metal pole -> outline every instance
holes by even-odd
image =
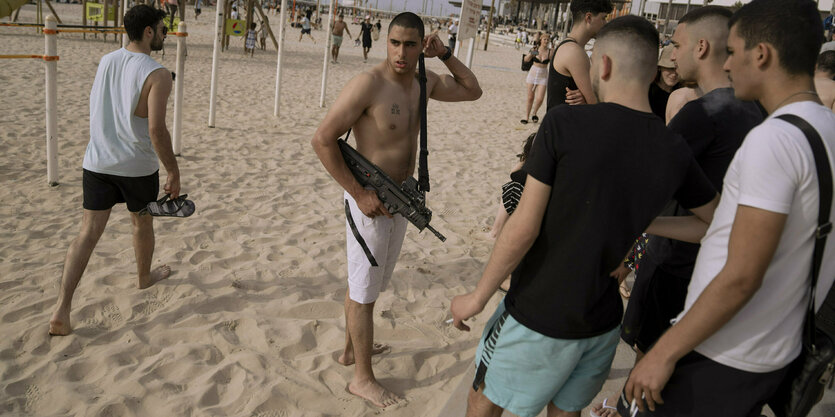
[[[217,5],[216,14],[215,33],[211,75],[210,92],[209,118],[208,125],[211,128],[215,127],[216,98],[217,92],[217,78],[219,59],[219,46],[221,34],[223,31],[224,25],[224,21],[223,17],[226,0],[218,0]]]
[[[688,0],[687,2],[686,11],[685,9],[685,13],[686,15],[689,11],[689,9],[691,5],[691,0]]]
[[[48,15],[45,20],[45,70],[46,129],[47,169],[48,185],[53,186],[58,185],[58,150],[56,133],[57,128],[57,20],[53,15]]]
[[[667,11],[665,19],[665,23],[664,28],[663,35],[666,35],[669,27],[670,19],[670,13],[672,5],[672,0],[669,0],[667,6]]]
[[[325,43],[323,64],[323,69],[320,100],[319,106],[324,108],[325,104],[325,97],[327,81],[327,77],[329,60],[330,49],[331,45],[331,37],[328,33],[327,40],[323,43]],[[333,0],[330,0],[329,16],[328,23],[328,29],[332,26],[333,22],[334,14]]]
[[[287,0],[281,0],[278,48],[277,60],[276,77],[275,97],[274,108],[274,116],[279,117],[280,101],[281,75],[281,70],[285,30],[285,25],[287,18],[286,14],[287,12]]]
[[[173,141],[172,142],[174,155],[180,156],[182,149],[182,117],[184,74],[187,29],[186,23],[181,21],[178,26],[177,43],[176,73],[174,103]]]
[[[492,28],[492,23],[494,10],[495,0],[491,0],[491,6],[489,15],[488,19],[486,37],[485,41],[484,50],[487,51],[487,47],[489,42],[489,38],[490,32]]]
[[[123,0],[122,21],[123,27],[124,25],[124,16],[127,12],[128,4],[128,0]],[[126,47],[129,43],[129,39],[126,33],[121,35],[122,37],[122,47]]]
[[[471,69],[474,53],[476,40],[476,36],[475,36],[470,39],[470,42],[468,48],[466,60],[466,66]]]

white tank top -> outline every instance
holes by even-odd
[[[90,95],[90,139],[83,162],[83,168],[94,172],[119,176],[134,177],[151,175],[159,169],[158,159],[151,143],[147,118],[141,118],[134,115],[146,79],[154,71],[164,67],[148,55],[143,53],[134,53],[123,48],[106,55],[101,59]]]

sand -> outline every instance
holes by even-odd
[[[318,43],[298,39],[298,29],[287,28],[280,118],[273,118],[276,54],[271,45],[251,58],[243,56],[243,38],[233,38],[232,48],[221,56],[216,128],[207,127],[214,15],[208,7],[196,23],[189,8],[189,55],[184,76],[183,154],[178,158],[183,189],[197,204],[197,213],[189,219],[157,219],[154,263],[171,265],[173,276],[145,290],[137,290],[129,214],[123,206],[116,207],[74,296],[72,336],[48,337],[47,325],[55,303],[66,249],[77,234],[82,211],[81,164],[89,137],[88,96],[99,58],[121,44],[74,34],[59,34],[58,126],[60,186],[50,188],[46,182],[43,64],[36,60],[4,60],[0,78],[0,350],[0,415],[48,416],[362,416],[378,414],[380,410],[344,391],[353,371],[335,362],[344,344],[343,307],[346,269],[342,190],[322,168],[308,141],[347,80],[384,58],[383,43],[375,43],[367,65],[349,38],[344,41],[338,65],[330,67],[325,108],[319,107],[325,31],[312,32]],[[428,198],[434,226],[449,239],[444,243],[410,226],[391,287],[379,298],[374,316],[376,340],[392,345],[392,352],[374,358],[374,369],[381,382],[409,400],[406,406],[384,413],[393,416],[435,416],[457,403],[484,323],[500,299],[494,297],[466,334],[446,324],[450,299],[475,287],[493,243],[487,234],[497,207],[499,194],[524,140],[538,125],[523,126],[525,73],[519,70],[519,52],[511,47],[490,44],[489,51],[477,50],[473,67],[485,94],[473,103],[430,103],[428,115],[432,190]],[[0,28],[1,54],[41,54],[44,40],[34,29]],[[65,23],[80,23],[81,5],[55,4]],[[608,387],[623,379],[632,359],[625,348]],[[173,71],[176,45],[172,36],[166,41],[166,54],[153,56]],[[26,5],[19,20],[33,22],[35,5]],[[432,71],[446,72],[435,58],[427,64]],[[169,104],[169,129],[173,126],[173,94]]]
[[[174,271],[169,279],[145,290],[137,290],[129,215],[123,205],[116,207],[75,294],[72,315],[73,335],[49,338],[46,327],[55,303],[67,247],[77,234],[82,211],[81,164],[89,137],[89,94],[99,58],[121,44],[76,34],[59,34],[58,126],[60,186],[50,188],[46,182],[43,63],[36,60],[3,60],[0,101],[0,358],[0,415],[94,415],[365,416],[378,410],[344,391],[353,370],[334,361],[344,344],[345,242],[341,187],[325,172],[308,142],[328,109],[319,107],[325,31],[312,32],[318,43],[298,39],[298,29],[286,29],[281,117],[273,118],[276,54],[272,46],[250,58],[243,56],[243,38],[233,38],[231,49],[221,55],[216,128],[207,128],[214,14],[208,7],[195,23],[189,7],[189,53],[184,78],[183,153],[178,159],[183,190],[196,202],[197,212],[189,219],[157,219],[154,264],[167,263]],[[537,127],[518,124],[524,110],[524,78],[514,49],[494,46],[475,55],[474,68],[485,93],[476,103],[430,103],[428,116],[430,157],[432,225],[448,237],[445,243],[410,226],[391,287],[379,298],[375,314],[376,338],[393,346],[390,353],[374,358],[374,368],[380,381],[408,399],[408,405],[386,414],[424,417],[441,408],[471,362],[487,311],[473,322],[478,331],[463,333],[447,325],[449,299],[474,287],[489,254],[492,240],[486,235],[498,203],[499,191],[527,134]],[[375,43],[367,65],[349,38],[344,41],[338,65],[330,67],[326,103],[332,103],[347,80],[385,57],[383,43]],[[1,54],[43,54],[43,37],[34,30],[0,27]],[[54,4],[65,23],[80,23],[81,5]],[[166,68],[175,69],[176,40],[168,37],[165,56],[153,54]],[[34,5],[26,5],[19,21],[34,22]],[[430,70],[446,72],[435,58],[427,63]],[[169,129],[173,129],[173,93],[169,105]]]

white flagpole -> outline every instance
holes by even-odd
[[[281,0],[278,47],[277,60],[275,93],[274,112],[274,117],[278,117],[280,112],[281,70],[285,33],[285,25],[287,18],[286,13],[287,7],[287,0]]]
[[[225,4],[226,0],[218,0],[216,8],[216,18],[215,29],[214,48],[213,52],[210,91],[209,116],[208,125],[211,128],[215,127],[215,122],[217,83],[217,77],[219,58],[219,45],[221,34],[223,30],[223,17]]]
[[[335,12],[334,7],[334,0],[329,0],[329,16],[327,28],[327,38],[325,42],[323,66],[323,70],[322,79],[320,100],[319,107],[325,107],[325,99],[329,58],[331,43],[331,34],[330,29],[332,25]]]

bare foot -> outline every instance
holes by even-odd
[[[603,403],[593,406],[590,411],[590,416],[605,417],[621,417],[614,406],[609,405],[608,397]],[[611,402],[616,405],[617,400]]]
[[[145,281],[140,280],[138,287],[140,289],[145,289],[151,286],[157,282],[168,278],[171,272],[171,268],[167,265],[163,265],[156,268],[150,272],[149,280]]]
[[[347,388],[349,392],[370,402],[374,405],[383,409],[403,403],[405,399],[398,396],[385,388],[373,379],[364,383],[359,383],[351,382]]]
[[[65,316],[56,311],[53,315],[50,321],[49,328],[49,334],[55,336],[62,336],[69,335],[72,331],[68,314]]]
[[[336,361],[345,366],[349,366],[355,363],[353,352],[349,353],[343,352]],[[372,347],[372,356],[386,352],[391,349],[389,345],[378,343],[374,343]]]

